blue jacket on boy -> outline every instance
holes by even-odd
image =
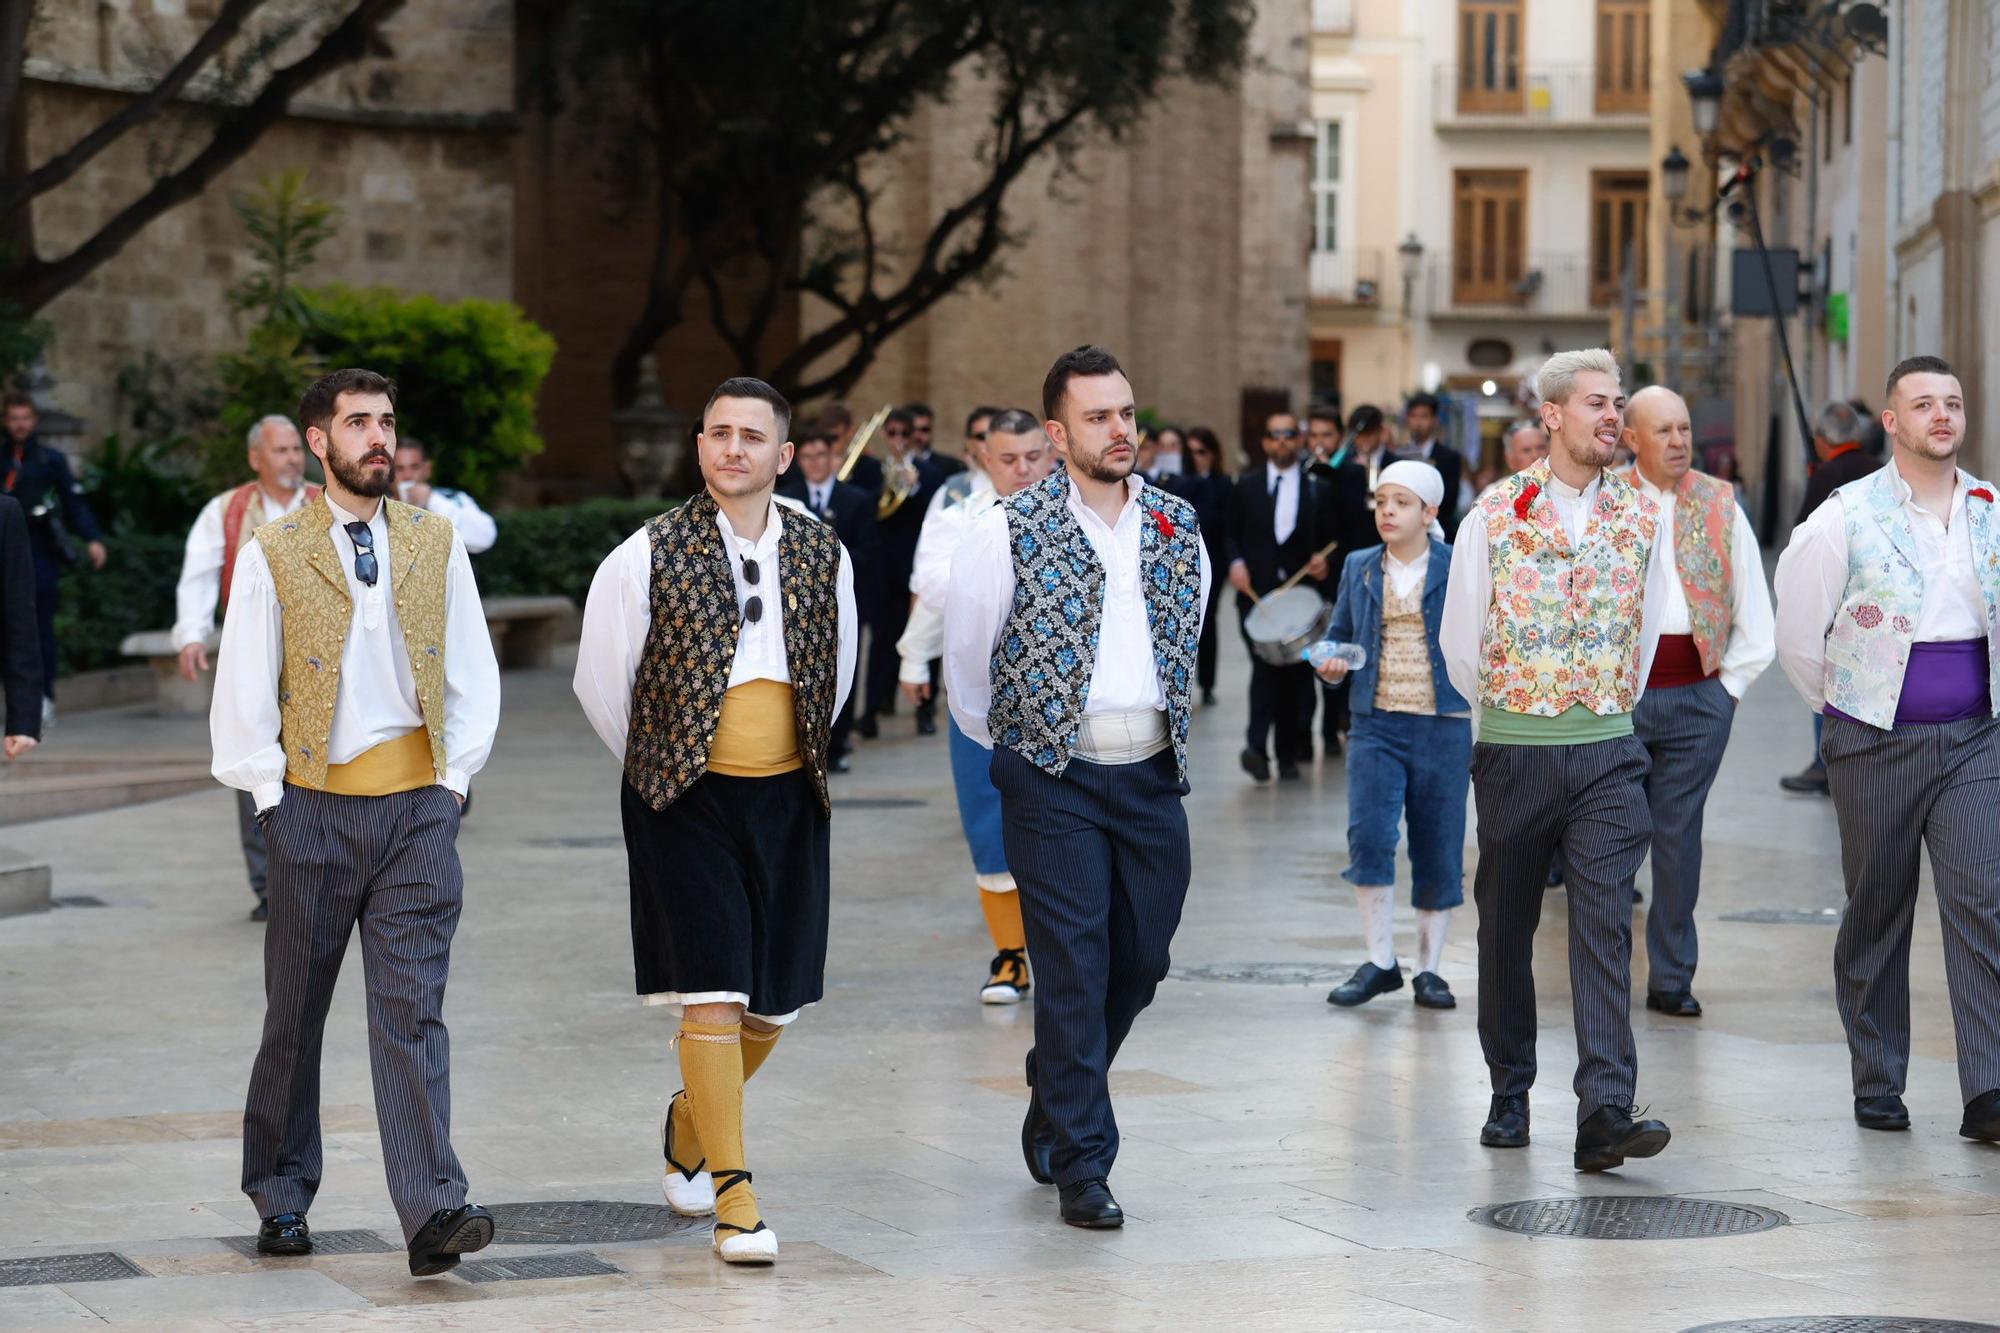
[[[1378,670],[1384,599],[1384,546],[1352,551],[1344,563],[1328,639],[1359,644],[1367,650],[1368,660],[1362,668],[1350,673],[1349,708],[1354,715],[1371,714]],[[1452,552],[1448,544],[1432,537],[1422,601],[1436,696],[1436,711],[1439,716],[1469,713],[1469,705],[1449,683],[1438,642]]]

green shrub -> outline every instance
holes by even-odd
[[[389,289],[360,290],[334,285],[305,294],[309,321],[302,350],[326,369],[360,366],[389,375],[398,385],[398,429],[425,442],[437,464],[437,480],[484,498],[497,481],[543,449],[535,421],[537,393],[554,359],[555,341],[512,304],[475,300],[446,303],[426,295],[406,296]]]
[[[651,518],[679,502],[653,499],[600,499],[575,504],[498,515],[498,537],[495,546],[473,560],[483,598],[561,594],[582,608],[594,573],[605,557]]]
[[[93,571],[86,559],[70,566],[61,574],[56,619],[60,674],[133,664],[119,653],[120,644],[129,633],[169,628],[175,620],[175,596],[184,550],[185,527],[171,532],[142,529],[128,520],[115,524],[107,533],[108,562],[102,571]]]

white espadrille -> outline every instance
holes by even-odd
[[[661,1135],[663,1147],[663,1190],[666,1202],[672,1211],[683,1216],[698,1217],[712,1215],[715,1207],[715,1191],[711,1173],[701,1167],[706,1163],[698,1163],[692,1170],[676,1161],[673,1150],[671,1120],[673,1101],[671,1098],[662,1117]],[[685,1096],[684,1090],[675,1097]]]

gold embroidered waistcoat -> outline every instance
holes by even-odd
[[[327,780],[329,742],[343,653],[355,614],[344,567],[331,536],[335,516],[323,496],[256,531],[268,563],[282,614],[283,654],[279,679],[281,738],[287,761],[286,781],[322,790]],[[389,585],[405,644],[435,770],[444,773],[444,665],[447,579],[453,532],[448,519],[387,498],[388,548],[376,554],[389,565]]]

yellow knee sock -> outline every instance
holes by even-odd
[[[758,1205],[745,1168],[742,1128],[744,1067],[740,1023],[706,1024],[684,1020],[680,1030],[679,1059],[686,1086],[685,1100],[717,1188],[717,1223],[724,1227],[750,1232],[759,1225]]]
[[[1025,951],[1026,943],[1018,892],[996,892],[981,888],[980,895],[981,905],[997,951],[1014,950]]]
[[[673,1121],[672,1128],[674,1149],[683,1171],[705,1170],[703,1145],[695,1124],[688,1095],[685,1091],[673,1098],[670,1111]],[[782,1026],[765,1032],[744,1024],[740,1033],[740,1048],[743,1080],[747,1082],[767,1060],[783,1031]]]

